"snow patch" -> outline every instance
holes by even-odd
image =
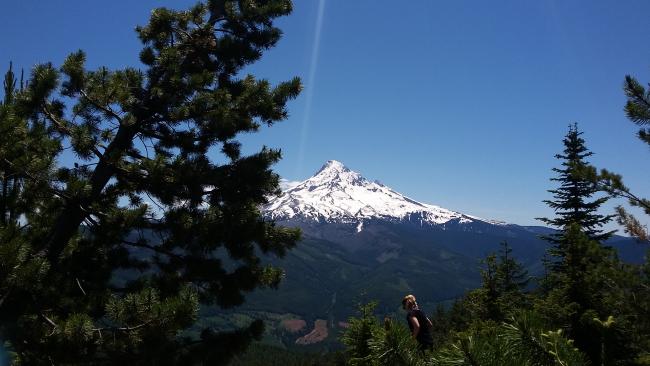
[[[330,222],[358,223],[357,232],[362,232],[364,219],[375,218],[391,220],[418,220],[420,225],[443,224],[453,220],[463,223],[478,221],[488,221],[472,216],[453,211],[434,205],[422,203],[407,197],[376,181],[370,181],[359,174],[349,169],[340,162],[331,159],[313,176],[306,180],[290,187],[281,196],[271,199],[268,204],[263,207],[264,212],[273,219],[284,220],[296,217],[319,222],[323,221]]]

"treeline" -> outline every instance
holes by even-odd
[[[544,261],[544,273],[536,278],[530,277],[520,264],[515,261],[507,242],[502,243],[501,250],[483,259],[482,287],[471,291],[447,309],[440,305],[431,315],[434,347],[432,352],[421,353],[404,324],[386,319],[382,325],[373,312],[373,304],[361,306],[361,316],[350,320],[350,327],[343,337],[349,365],[470,365],[474,366],[541,365],[650,365],[650,247],[645,226],[621,206],[616,207],[617,215],[602,215],[597,211],[607,199],[623,197],[633,206],[640,207],[650,214],[650,201],[636,196],[624,185],[621,177],[606,170],[597,171],[586,159],[593,154],[587,148],[575,123],[564,138],[564,151],[556,156],[562,165],[554,170],[557,187],[549,191],[554,197],[546,202],[555,212],[555,217],[540,219],[558,230],[544,238],[550,243]],[[640,265],[627,264],[619,260],[615,251],[603,243],[614,233],[602,228],[614,219],[624,226],[626,232],[638,238],[640,244],[648,247],[645,263]],[[628,102],[625,109],[629,118],[643,127],[650,123],[650,94],[635,80],[628,75],[625,86]],[[650,145],[650,129],[642,128],[637,136]]]

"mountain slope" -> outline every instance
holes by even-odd
[[[396,258],[400,250],[420,246],[425,253],[428,248],[442,248],[470,258],[479,258],[497,249],[500,242],[507,239],[515,250],[523,246],[519,253],[521,258],[527,261],[537,260],[544,252],[546,245],[536,234],[522,227],[484,219],[450,210],[434,205],[419,202],[403,195],[378,182],[373,182],[346,167],[338,161],[330,160],[313,176],[289,189],[281,196],[273,199],[263,208],[266,215],[283,225],[300,227],[307,238],[325,240],[342,247],[351,252],[364,252],[368,258],[381,262]]]
[[[452,220],[463,222],[481,221],[478,218],[452,211],[433,205],[421,203],[392,190],[381,183],[369,181],[358,173],[350,170],[338,161],[330,160],[313,176],[294,187],[284,192],[282,196],[271,200],[263,209],[273,219],[278,220],[301,219],[322,222],[359,222],[364,219],[377,218],[394,221],[404,220],[416,214],[423,224],[443,224]]]

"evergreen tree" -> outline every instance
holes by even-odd
[[[584,139],[581,137],[582,133],[578,131],[577,124],[569,126],[569,131],[563,141],[565,148],[562,154],[557,154],[556,158],[562,160],[562,168],[556,168],[552,170],[559,175],[550,180],[560,182],[559,188],[548,191],[554,195],[554,200],[543,201],[556,212],[556,218],[538,218],[543,222],[557,228],[561,231],[573,224],[578,224],[591,239],[603,241],[612,236],[614,231],[605,232],[600,228],[610,221],[614,216],[604,216],[597,213],[598,208],[609,198],[602,197],[589,201],[600,189],[591,180],[586,178],[582,172],[590,166],[585,159],[594,154],[586,148]],[[562,240],[562,231],[558,234],[552,235],[546,238],[558,245]],[[566,250],[559,245],[557,255],[562,255],[561,251]]]
[[[13,75],[5,78],[5,104],[2,108],[0,142],[3,174],[2,221],[0,228],[0,338],[8,340],[20,364],[223,364],[264,331],[260,320],[240,330],[224,333],[212,328],[202,329],[198,338],[183,337],[183,331],[193,325],[200,305],[230,307],[242,304],[245,293],[260,287],[277,287],[283,271],[264,264],[259,253],[281,256],[298,241],[299,231],[278,227],[260,216],[259,206],[278,191],[278,177],[270,168],[280,157],[279,151],[266,148],[244,157],[236,137],[287,118],[286,103],[300,92],[298,78],[275,86],[249,75],[241,78],[240,72],[276,44],[282,34],[272,21],[291,12],[290,0],[210,0],[183,11],[160,8],[153,11],[148,25],[136,29],[143,46],[140,57],[145,69],[86,70],[84,52],[71,53],[59,71],[49,64],[36,66],[23,92],[13,93]],[[73,166],[55,166],[56,159],[63,148],[73,151],[77,159]],[[117,272],[129,273],[130,281],[114,282]]]
[[[613,360],[620,364],[626,364],[634,354],[629,335],[624,332],[628,314],[623,311],[624,292],[619,286],[624,276],[621,265],[612,249],[602,245],[602,241],[611,236],[614,232],[603,232],[600,228],[613,217],[600,215],[596,211],[608,197],[588,201],[600,189],[588,172],[594,170],[584,159],[592,154],[586,148],[577,127],[573,124],[564,140],[565,149],[563,155],[557,155],[563,162],[564,169],[555,169],[560,177],[552,179],[561,182],[560,188],[550,191],[555,194],[556,201],[544,201],[556,210],[557,217],[553,219],[541,219],[546,223],[554,225],[561,231],[557,234],[546,238],[554,245],[549,251],[552,259],[547,262],[547,273],[541,287],[544,291],[534,307],[553,324],[565,328],[577,347],[585,353],[593,364],[612,364]],[[616,319],[616,325],[607,329],[608,337],[596,337],[604,331],[602,326],[611,315]]]
[[[499,256],[499,262],[496,270],[496,274],[501,295],[498,298],[498,305],[501,313],[504,317],[516,310],[520,310],[529,306],[528,296],[525,291],[530,281],[530,277],[523,265],[516,261],[512,255],[512,249],[506,241],[502,241]]]
[[[501,247],[499,254],[499,264],[497,268],[497,276],[500,280],[500,285],[504,293],[522,293],[530,281],[527,270],[520,263],[516,261],[512,255],[512,249],[506,240],[500,243]]]
[[[638,271],[631,270],[632,285],[628,287],[625,301],[630,308],[628,313],[631,314],[629,323],[631,332],[634,339],[634,345],[637,349],[638,354],[639,364],[646,365],[650,365],[650,258],[650,250],[647,251],[646,257],[646,261]]]
[[[23,330],[22,320],[17,319],[15,311],[24,307],[35,300],[28,294],[47,284],[43,283],[47,269],[47,262],[37,252],[32,242],[34,233],[38,230],[39,217],[52,202],[52,197],[59,194],[59,190],[52,185],[55,157],[61,150],[60,140],[53,136],[43,121],[35,118],[29,119],[22,115],[16,103],[21,92],[17,87],[11,63],[4,79],[4,97],[0,105],[0,341],[11,339],[11,335]]]
[[[512,250],[505,240],[501,245],[500,254],[489,254],[482,262],[485,266],[481,269],[482,287],[469,293],[464,300],[470,310],[471,318],[475,320],[488,320],[498,322],[505,320],[510,313],[527,305],[525,289],[529,281],[527,271],[512,257]]]
[[[370,346],[370,342],[374,336],[380,332],[381,327],[377,319],[374,314],[374,310],[377,305],[376,301],[371,303],[359,305],[360,318],[353,317],[348,320],[349,326],[341,337],[341,341],[346,347],[346,352],[350,365],[355,365],[359,366],[368,365],[373,365],[372,350]]]
[[[481,270],[482,286],[476,293],[478,302],[476,307],[478,311],[484,310],[484,314],[479,318],[486,320],[493,320],[497,321],[504,317],[498,305],[498,300],[501,294],[499,283],[499,278],[497,277],[498,265],[495,254],[490,254],[481,262],[486,266]],[[472,298],[472,294],[471,292],[467,298]]]
[[[623,284],[619,286],[621,292],[625,295],[625,299],[619,303],[628,320],[628,330],[633,339],[633,346],[637,351],[639,364],[650,365],[650,301],[650,249],[648,249],[645,259],[645,263],[641,266],[627,266]],[[640,127],[637,136],[643,142],[650,145],[650,93],[647,89],[632,76],[626,75],[624,83],[624,90],[627,100],[624,110],[628,118]],[[650,215],[650,200],[637,195],[628,187],[624,184],[622,176],[602,168],[599,175],[594,168],[584,174],[599,184],[600,188],[614,197],[624,198],[630,206],[640,208],[646,215]],[[622,206],[617,206],[617,222],[624,227],[625,231],[647,245],[650,240],[647,229],[636,217],[631,214]]]
[[[546,325],[542,319],[530,312],[518,312],[504,323],[486,328],[461,333],[445,347],[435,352],[429,360],[428,365],[441,366],[463,365],[472,366],[515,366],[528,365],[551,366],[579,366],[588,364],[583,354],[573,346],[573,341],[567,338],[561,330],[553,331],[546,331]]]
[[[627,98],[627,101],[624,109],[628,118],[637,125],[641,127],[638,132],[637,137],[646,144],[650,145],[650,128],[646,127],[650,124],[650,90],[646,90],[633,76],[626,75],[624,85],[624,91]],[[598,176],[593,171],[591,177],[598,180],[602,189],[615,197],[621,197],[627,200],[630,205],[642,209],[646,215],[650,215],[650,200],[636,195],[624,184],[621,176],[605,169],[604,168]],[[624,227],[626,232],[646,242],[650,240],[647,229],[637,218],[627,212],[623,206],[617,206],[617,221]]]
[[[411,366],[425,366],[424,354],[418,350],[418,346],[417,342],[412,336],[408,328],[403,323],[394,323],[391,318],[387,318],[384,323],[384,327],[375,327],[372,333],[372,337],[367,341],[371,352],[369,356],[372,365]]]
[[[480,366],[515,366],[528,365],[551,366],[578,366],[587,365],[585,355],[575,348],[573,341],[565,336],[561,330],[550,331],[544,320],[534,313],[525,311],[518,311],[500,324],[492,323],[479,327],[473,327],[465,331],[450,335],[445,345],[430,352],[423,353],[419,351],[407,328],[401,324],[395,324],[389,319],[382,328],[374,316],[364,313],[361,318],[350,318],[350,323],[356,325],[346,331],[344,338],[350,356],[349,365],[393,366],[398,365],[414,365],[448,366],[455,365]]]
[[[535,310],[546,318],[549,323],[566,330],[568,336],[574,340],[577,347],[586,354],[592,364],[629,364],[635,353],[628,329],[628,313],[624,307],[625,295],[620,286],[623,281],[622,277],[621,265],[611,249],[603,246],[598,242],[589,238],[576,223],[566,229],[562,240],[567,250],[559,261],[555,263],[549,272],[547,282],[543,285],[549,291],[540,295],[535,304]],[[604,329],[601,324],[610,317],[616,318],[616,325],[607,328],[607,338],[598,337]]]
[[[451,316],[456,312],[457,315],[457,309],[454,309],[455,303],[449,311],[440,303],[438,303],[435,310],[430,317],[432,324],[431,330],[433,342],[433,348],[436,349],[446,343],[450,336],[451,331],[458,325],[454,322],[455,319]]]

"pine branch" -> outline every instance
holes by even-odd
[[[80,94],[94,106],[99,109],[103,111],[117,120],[120,125],[123,125],[123,117],[119,115],[114,111],[110,108],[101,104],[87,94],[85,90],[81,89]]]
[[[70,136],[72,135],[72,131],[61,121],[52,113],[50,112],[45,103],[41,106],[43,111],[47,116],[55,125],[59,131]],[[93,145],[92,151],[99,159],[103,158],[103,154],[95,147]]]
[[[125,244],[130,246],[135,247],[146,249],[148,249],[157,253],[163,254],[167,256],[173,257],[179,259],[184,259],[184,256],[168,251],[163,249],[158,246],[155,246],[147,244],[140,242],[135,242],[122,239],[121,242]]]
[[[138,330],[145,327],[149,325],[154,321],[150,320],[143,323],[139,324],[135,326],[119,327],[111,327],[93,328],[92,331],[97,332],[106,331],[127,332]]]

